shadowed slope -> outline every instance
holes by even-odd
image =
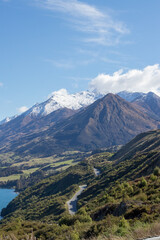
[[[117,95],[112,94],[108,94],[103,98],[98,100],[92,104],[71,117],[52,126],[45,131],[28,135],[23,137],[17,141],[14,138],[12,142],[8,142],[8,146],[0,149],[2,152],[11,151],[21,154],[30,154],[43,156],[66,150],[90,150],[124,144],[129,141],[139,133],[158,128],[160,122],[153,119],[146,114],[135,108],[133,104],[126,101]]]

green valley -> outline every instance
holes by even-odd
[[[3,234],[13,234],[20,239],[32,231],[37,239],[69,239],[73,240],[78,239],[141,239],[151,236],[160,234],[160,152],[160,148],[159,144],[160,138],[160,130],[153,131],[139,135],[116,153],[114,154],[105,152],[97,153],[87,157],[82,161],[76,165],[68,168],[62,172],[51,177],[47,178],[28,188],[9,204],[7,208],[2,211],[4,218],[1,224],[0,232]],[[85,184],[87,187],[78,198],[78,211],[75,215],[71,216],[68,211],[66,202],[73,196],[80,186]],[[96,177],[93,170],[94,166],[102,173]]]
[[[5,154],[1,154],[0,157],[1,161],[0,162],[0,186],[4,187],[6,186],[11,187],[15,187],[17,188],[18,181],[21,179],[28,179],[36,175],[39,175],[39,180],[45,177],[53,175],[58,173],[64,170],[70,166],[72,166],[83,160],[83,159],[91,154],[90,152],[70,151],[67,152],[63,152],[62,154],[56,154],[52,156],[48,157],[34,158],[30,156],[21,157],[12,153]],[[39,172],[43,173],[41,177]],[[32,180],[33,182],[33,177]]]

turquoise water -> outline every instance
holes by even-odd
[[[13,191],[15,190],[11,189],[0,189],[0,212],[1,214],[1,210],[8,205],[8,203],[12,201],[18,194]],[[0,218],[1,220],[1,216]]]

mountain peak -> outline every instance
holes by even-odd
[[[116,95],[112,93],[108,93],[105,97],[110,98],[115,98],[116,96]]]
[[[67,108],[73,110],[77,110],[81,108],[89,105],[95,101],[95,97],[94,93],[90,93],[89,91],[83,91],[79,93],[71,94],[68,93],[66,89],[61,89],[58,91],[53,92],[48,100],[40,104],[33,106],[30,110],[30,114],[45,116],[49,114],[54,111],[59,110],[57,109]]]
[[[57,91],[52,92],[52,93],[47,100],[41,103],[37,103],[21,115],[25,116],[40,117],[46,116],[55,111],[59,109],[67,108],[73,110],[77,110],[87,106],[91,104],[97,99],[100,97],[95,95],[95,93],[87,91],[83,91],[78,93],[73,94],[69,94],[67,90],[65,89],[59,89],[61,90]],[[0,125],[4,123],[8,122],[13,119],[11,118],[7,118],[0,122]]]
[[[9,122],[17,117],[17,115],[11,117],[7,117],[1,121],[0,120],[0,125],[4,124]]]
[[[129,102],[132,102],[139,98],[146,96],[146,93],[138,92],[134,92],[124,91],[120,91],[122,92],[118,92],[117,95]]]
[[[117,94],[109,93],[103,97],[102,100],[103,100],[107,102],[117,102],[118,103],[120,101],[127,103],[129,101],[127,101],[118,95]]]
[[[10,151],[28,154],[48,156],[57,152],[68,150],[75,150],[86,151],[118,145],[123,145],[139,133],[158,128],[160,122],[148,115],[148,113],[143,112],[132,103],[126,101],[116,94],[108,93],[106,96],[93,102],[92,104],[75,113],[70,112],[58,113],[58,115],[54,112],[38,119],[28,115],[24,118],[20,115],[18,123],[18,119],[10,122],[10,129],[8,125],[1,128],[1,141],[0,139],[1,146],[0,151],[3,152]],[[74,102],[80,95],[80,103],[83,104],[82,99],[84,100],[84,95],[91,96],[91,100],[93,101],[92,95],[87,92],[82,92],[76,95],[69,96],[69,98]],[[41,104],[42,115],[44,113],[46,105],[51,103],[56,102],[55,97],[57,93],[45,102]],[[66,92],[62,91],[61,93],[63,97]],[[31,133],[28,141],[28,132]],[[59,121],[55,120],[58,116]],[[15,127],[13,129],[13,122]],[[32,114],[33,110],[29,113]],[[68,99],[68,93],[66,98]]]
[[[157,95],[153,92],[148,92],[146,96],[149,98],[150,97],[157,99],[159,99],[159,96]]]
[[[37,103],[32,107],[22,114],[24,116],[30,116],[35,118],[37,117],[41,117],[46,116],[55,111],[59,109],[67,108],[73,110],[77,110],[87,106],[91,104],[96,101],[96,100],[101,98],[108,99],[114,99],[114,101],[116,101],[120,100],[119,96],[120,97],[124,99],[129,102],[134,102],[138,103],[139,99],[141,101],[150,101],[151,97],[154,102],[159,101],[159,97],[155,94],[152,92],[147,93],[123,91],[116,94],[110,93],[104,96],[105,95],[97,95],[97,93],[93,91],[84,91],[77,93],[69,94],[67,90],[65,89],[59,89],[61,90],[52,92],[47,100],[41,103]],[[15,118],[15,117],[7,118],[1,121],[0,120],[0,125],[1,125]]]

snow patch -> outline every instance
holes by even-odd
[[[61,90],[53,92],[48,100],[40,104],[37,104],[30,109],[28,113],[28,111],[25,113],[27,113],[38,116],[38,115],[45,116],[59,109],[66,108],[72,109],[73,110],[77,110],[81,108],[89,105],[93,103],[96,99],[96,97],[94,93],[88,91],[84,91],[79,93],[71,94],[68,93],[66,89],[61,89]]]

